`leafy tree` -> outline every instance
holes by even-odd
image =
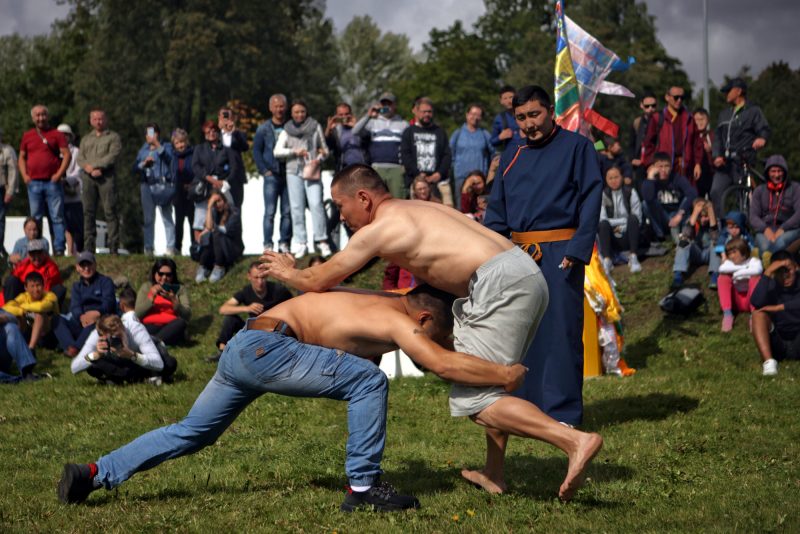
[[[351,104],[355,113],[359,116],[379,94],[391,87],[398,81],[403,79],[409,74],[413,59],[407,36],[388,32],[383,34],[373,20],[368,16],[355,16],[336,39],[340,69],[337,87],[339,95],[342,100]]]

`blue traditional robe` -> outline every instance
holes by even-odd
[[[542,143],[508,147],[501,158],[499,175],[494,182],[484,221],[486,226],[506,236],[514,232],[538,231],[571,228],[577,230],[570,240],[541,243],[542,257],[539,263],[549,288],[549,303],[534,340],[524,359],[524,363],[530,370],[523,385],[515,394],[532,402],[553,418],[573,425],[581,423],[583,414],[582,391],[583,365],[583,299],[584,265],[590,261],[599,220],[602,191],[602,180],[596,150],[586,137],[556,127],[554,133]],[[565,256],[577,260],[570,269],[562,270],[558,267]]]

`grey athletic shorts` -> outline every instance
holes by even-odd
[[[469,285],[469,296],[454,301],[453,310],[455,321],[453,330],[455,351],[474,355],[489,361],[507,365],[520,362],[532,341],[548,303],[549,294],[546,282],[538,266],[529,255],[515,247],[492,258],[478,268],[471,278]],[[482,411],[507,393],[500,387],[471,387],[454,384],[451,389],[449,403],[452,416],[468,416]]]

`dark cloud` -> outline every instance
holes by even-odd
[[[59,18],[63,18],[69,11],[68,6],[56,4],[55,0],[0,0],[0,35],[8,35],[16,33],[27,36],[49,33],[52,22]]]

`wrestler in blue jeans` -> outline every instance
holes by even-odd
[[[48,213],[53,233],[53,246],[55,254],[63,254],[66,248],[64,217],[64,196],[61,182],[53,182],[47,179],[41,180],[30,180],[27,186],[27,191],[31,216],[40,221]]]
[[[349,435],[346,448],[346,471],[351,486],[372,485],[381,474],[380,463],[384,451],[388,386],[387,378],[372,362],[340,351],[302,343],[281,333],[245,329],[235,336],[226,347],[219,362],[217,372],[197,399],[186,417],[180,422],[151,431],[98,460],[95,481],[108,489],[116,487],[138,472],[152,468],[167,460],[194,453],[213,443],[249,404],[265,392],[300,397],[321,397],[348,401],[348,421]]]

